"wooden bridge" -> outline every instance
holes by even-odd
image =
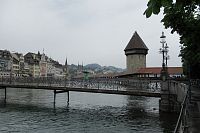
[[[109,79],[103,78],[105,79],[98,79],[84,80],[80,79],[72,80],[68,80],[61,78],[35,78],[25,77],[22,77],[18,78],[0,78],[0,89],[4,89],[5,91],[5,102],[6,100],[6,88],[13,88],[38,89],[53,90],[54,94],[54,101],[55,103],[56,94],[59,93],[63,93],[67,92],[68,94],[68,103],[69,101],[69,92],[72,91],[80,92],[97,93],[111,94],[126,95],[138,96],[153,97],[159,97],[161,96],[160,91],[160,82],[159,80],[139,79],[122,79],[124,78]]]

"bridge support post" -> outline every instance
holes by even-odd
[[[179,112],[180,108],[180,104],[177,101],[177,95],[173,94],[170,89],[171,89],[170,82],[171,81],[167,80],[165,81],[161,81],[161,98],[159,102],[159,110],[162,112],[170,112],[168,113],[175,112]]]
[[[54,106],[55,108],[56,98],[56,90],[54,90]]]
[[[61,93],[66,93],[67,91],[67,103],[69,103],[69,91],[63,90],[54,90],[54,106],[55,108],[56,100],[56,94]]]
[[[7,95],[7,88],[5,86],[4,91],[4,97],[5,95],[4,99],[4,103],[6,103]]]
[[[67,103],[69,103],[69,90],[67,93],[68,96]]]

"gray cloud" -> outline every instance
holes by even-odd
[[[170,53],[171,59],[168,64],[171,66],[181,66],[180,58],[178,58],[179,50],[179,38],[177,34],[171,35],[170,30],[164,30],[162,25],[160,22],[162,15],[156,16],[146,19],[143,13],[146,7],[147,2],[138,0],[69,0],[0,0],[0,39],[1,49],[6,49],[25,53],[29,51],[34,52],[40,51],[44,48],[47,55],[63,63],[67,55],[70,63],[84,62],[84,64],[96,62],[105,65],[113,65],[125,68],[125,60],[124,49],[136,29],[137,31],[150,50],[147,59],[147,66],[161,66],[161,55],[159,55],[158,50],[161,46],[159,38],[163,29],[165,32],[167,37],[167,41],[170,48]]]

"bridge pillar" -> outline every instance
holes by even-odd
[[[56,90],[55,88],[54,93],[54,107],[55,109],[56,99],[56,94],[61,93],[66,93],[67,92],[68,99],[67,100],[67,104],[69,104],[69,91],[63,90]]]
[[[5,92],[4,96],[5,95],[4,99],[4,103],[6,103],[7,95],[7,88],[5,86],[4,90],[5,90],[4,94]]]
[[[180,104],[177,100],[177,95],[172,93],[171,90],[170,81],[168,80],[164,80],[166,81],[161,81],[161,99],[159,101],[159,110],[162,112],[179,112],[180,110]]]
[[[54,106],[55,108],[56,98],[56,90],[54,90]]]
[[[69,90],[67,93],[68,96],[67,103],[69,103]]]

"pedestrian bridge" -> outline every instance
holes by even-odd
[[[61,93],[68,93],[68,103],[69,101],[69,91],[79,92],[96,93],[110,94],[127,95],[135,96],[156,97],[161,97],[159,104],[159,109],[164,112],[176,112],[180,111],[179,119],[178,119],[176,127],[174,132],[178,132],[180,128],[181,129],[185,129],[187,126],[187,121],[186,117],[191,115],[187,115],[188,111],[187,110],[188,102],[191,98],[191,90],[187,88],[197,88],[192,83],[194,82],[189,82],[190,87],[186,84],[181,83],[176,81],[170,81],[162,82],[162,94],[161,91],[161,82],[159,79],[137,78],[98,78],[87,80],[79,79],[75,79],[69,80],[65,78],[42,78],[20,77],[16,78],[0,78],[0,89],[4,89],[5,95],[5,104],[6,102],[6,93],[7,88],[16,89],[14,88],[35,89],[39,89],[50,90],[54,92],[54,105],[55,107],[56,94]],[[195,82],[199,87],[199,80],[197,83]],[[197,121],[195,119],[194,123]],[[192,114],[191,112],[188,113]],[[181,107],[181,112],[180,110]]]
[[[138,96],[155,97],[160,97],[160,81],[158,80],[142,79],[129,79],[117,78],[115,79],[103,78],[87,80],[79,79],[68,80],[63,78],[41,78],[19,77],[17,78],[0,78],[0,87],[1,89],[12,88],[20,88],[33,89],[37,89],[54,90],[55,93],[60,93],[72,91],[80,92],[99,93],[109,94],[130,95]]]

